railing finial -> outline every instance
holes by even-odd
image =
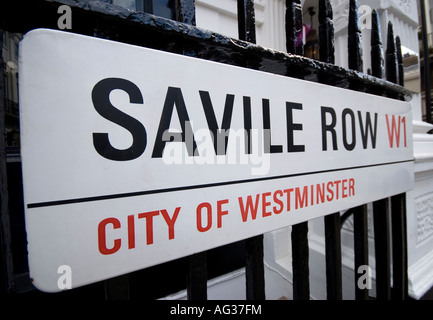
[[[175,1],[176,15],[176,20],[180,22],[181,22],[195,26],[196,24],[195,4],[195,0],[177,0]]]
[[[255,20],[254,0],[237,0],[238,12],[238,23],[239,39],[253,43],[256,43]]]
[[[397,64],[396,47],[394,37],[393,25],[391,21],[388,24],[387,46],[386,53],[386,80],[390,81],[391,82],[396,83],[398,82],[397,75]]]
[[[349,17],[348,35],[348,39],[349,69],[350,69],[362,72],[363,70],[363,57],[361,28],[360,28],[358,8],[358,0],[350,0]]]
[[[403,57],[402,53],[401,40],[399,36],[397,36],[396,39],[396,48],[397,54],[398,74],[398,84],[402,86],[404,86],[404,68]]]
[[[300,55],[304,55],[303,40],[303,15],[302,11],[301,0],[286,0],[286,48],[288,53]]]
[[[320,59],[321,61],[333,64],[335,63],[335,55],[334,34],[333,13],[332,6],[329,0],[319,1],[319,36],[320,42],[319,51]]]
[[[381,32],[379,16],[376,10],[373,10],[372,15],[372,25],[371,48],[372,70],[372,75],[378,78],[383,78],[384,71],[384,67],[383,46]]]

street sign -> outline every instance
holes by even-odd
[[[28,33],[20,44],[19,65],[20,112],[25,211],[30,273],[36,287],[44,291],[55,292],[68,287],[77,287],[137,270],[336,212],[407,191],[413,187],[413,153],[411,108],[408,103],[353,91],[140,47],[58,31],[39,29]],[[67,272],[71,276],[65,282],[63,277]]]

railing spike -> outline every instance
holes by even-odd
[[[238,19],[238,23],[239,39],[253,43],[256,43],[255,20],[254,0],[237,0]]]
[[[402,86],[404,86],[404,68],[403,57],[402,53],[401,40],[399,36],[397,36],[396,39],[396,48],[397,54],[398,74],[398,84]]]
[[[387,47],[386,52],[386,79],[391,82],[396,83],[397,83],[398,79],[397,78],[397,64],[396,47],[394,38],[393,25],[390,21],[388,24]]]
[[[348,37],[349,69],[363,72],[362,43],[362,39],[361,30],[359,22],[358,5],[358,0],[350,0],[349,15]]]
[[[384,72],[384,65],[383,46],[381,32],[379,16],[376,10],[373,10],[372,15],[372,25],[371,48],[372,70],[372,75],[378,78],[383,78]]]
[[[302,11],[301,0],[286,0],[286,48],[288,53],[300,55],[304,55],[303,40],[303,15]]]
[[[334,34],[333,13],[332,6],[329,0],[319,1],[319,36],[320,42],[319,53],[321,61],[333,64],[335,63],[335,53],[334,38]]]
[[[175,2],[176,14],[176,20],[181,22],[195,26],[196,24],[195,4],[195,0],[176,0]]]

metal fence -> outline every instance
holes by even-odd
[[[32,29],[41,27],[57,29],[58,7],[65,4],[71,7],[74,18],[72,32],[93,36],[233,65],[368,93],[399,100],[409,99],[410,94],[403,87],[402,58],[399,38],[394,36],[391,23],[389,27],[386,52],[384,53],[377,11],[373,11],[371,52],[372,62],[371,75],[363,74],[363,57],[357,0],[350,0],[348,52],[349,58],[349,70],[334,65],[334,42],[333,11],[329,0],[319,0],[319,61],[303,57],[304,50],[302,42],[298,41],[302,33],[303,17],[300,0],[286,0],[286,18],[287,54],[256,46],[254,0],[238,0],[238,17],[239,39],[232,39],[210,31],[206,31],[195,27],[195,0],[175,0],[171,9],[177,21],[142,12],[126,10],[107,1],[80,1],[76,0],[50,1],[35,0],[28,4],[23,1],[3,1],[0,7],[0,27],[3,38],[5,33],[25,33]],[[0,134],[1,272],[1,295],[18,296],[27,290],[19,289],[21,280],[29,282],[25,258],[25,234],[23,220],[21,185],[13,182],[20,181],[19,149],[7,146],[5,132],[5,110],[9,107],[5,84],[5,62],[2,58],[0,66],[0,113],[1,117]],[[408,299],[408,289],[405,193],[373,203],[377,299]],[[368,264],[367,217],[367,204],[350,210],[342,214],[336,213],[325,217],[327,299],[332,300],[342,299],[341,227],[348,216],[352,215],[354,220],[354,261],[355,283],[358,279],[357,271],[360,266]],[[246,240],[238,245],[245,254],[241,266],[245,266],[246,282],[246,296],[248,300],[266,300],[265,289],[263,235]],[[310,300],[308,226],[306,222],[292,227],[293,295],[295,300]],[[207,289],[209,253],[203,252],[189,257],[183,260],[187,291],[188,299],[207,299]],[[78,289],[80,295],[85,293],[97,299],[129,298],[134,290],[131,278],[138,275],[128,275]],[[368,290],[361,290],[355,284],[357,300],[369,299]],[[141,8],[152,13],[152,1],[144,1]],[[68,297],[68,293],[60,293],[60,297]]]

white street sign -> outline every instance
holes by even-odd
[[[353,207],[407,191],[413,187],[413,162],[411,109],[408,103],[281,76],[70,33],[40,29],[29,32],[21,43],[19,62],[20,115],[26,225],[28,244],[30,275],[39,290],[53,292],[64,289],[63,269],[70,272],[70,287],[76,287],[123,274]]]

